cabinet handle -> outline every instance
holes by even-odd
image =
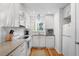
[[[79,42],[75,42],[75,44],[79,44]]]

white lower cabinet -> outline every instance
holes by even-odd
[[[54,36],[46,36],[42,35],[44,36],[38,35],[40,36],[36,35],[38,36],[33,36],[32,39],[32,47],[43,48],[47,47],[48,48],[54,48]]]
[[[39,38],[40,42],[39,40],[40,46],[41,48],[45,48],[46,47],[45,42],[45,36],[39,36]]]
[[[55,44],[54,40],[54,36],[46,36],[46,48],[54,48],[54,44]]]
[[[36,35],[38,36],[33,36],[32,39],[32,47],[36,47],[41,48],[45,47],[45,36],[42,36],[38,35],[40,36]]]
[[[39,36],[32,36],[32,47],[39,47]]]

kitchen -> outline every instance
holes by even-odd
[[[79,40],[78,34],[79,36],[78,30],[79,32],[78,28],[79,16],[78,18],[79,13],[78,13],[79,8],[79,4],[77,3],[0,3],[0,56],[79,56],[79,47],[78,45],[79,43],[78,38]],[[10,30],[12,30],[14,31],[12,35],[13,35],[12,40],[7,42],[5,37],[9,34]]]

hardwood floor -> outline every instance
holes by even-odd
[[[62,54],[58,54],[56,50],[53,48],[32,48],[31,51],[30,56],[65,56]]]

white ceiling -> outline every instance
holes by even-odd
[[[0,12],[1,12],[8,9],[10,4],[8,3],[0,3]]]
[[[70,3],[26,3],[22,5],[25,7],[23,8],[27,8],[25,10],[37,12],[41,12],[50,13],[55,13],[57,9],[58,10],[60,8],[62,8],[66,6],[66,5]]]

